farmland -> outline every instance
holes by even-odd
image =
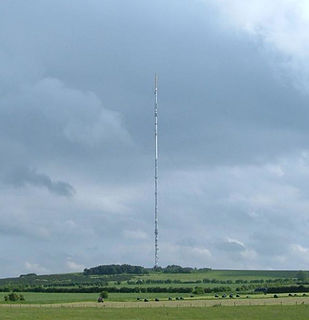
[[[29,274],[14,278],[0,279],[0,318],[5,320],[16,319],[38,319],[42,320],[57,319],[107,319],[150,320],[158,318],[188,320],[211,318],[218,319],[306,319],[309,314],[309,294],[308,273],[296,271],[253,271],[231,270],[192,270],[188,272],[160,272],[149,269],[145,273],[99,274],[74,273],[70,274],[39,275]],[[24,301],[5,301],[4,297],[13,291],[24,296]],[[103,290],[108,291],[108,297],[103,304],[96,303],[99,293]],[[272,293],[259,291],[261,287],[278,291],[277,297]],[[286,291],[291,288],[300,288],[304,291]]]
[[[28,274],[13,278],[0,279],[0,301],[4,301],[4,296],[11,291],[22,293],[26,296],[26,301],[32,301],[40,303],[45,300],[49,303],[86,301],[94,301],[101,291],[108,291],[110,301],[131,301],[139,298],[158,298],[163,299],[179,297],[190,298],[212,298],[216,295],[226,294],[241,295],[255,295],[263,293],[302,293],[309,292],[308,273],[303,271],[301,280],[298,271],[253,271],[231,270],[212,270],[208,269],[198,270],[191,268],[190,272],[160,272],[148,269],[137,274],[132,273],[112,274],[91,274],[89,269],[89,274],[82,273],[43,275]]]

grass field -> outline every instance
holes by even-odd
[[[192,281],[201,280],[205,278],[211,279],[224,280],[238,280],[236,279],[251,280],[261,279],[265,280],[272,279],[287,278],[291,279],[296,277],[297,271],[263,270],[211,270],[202,272],[182,273],[160,273],[152,272],[147,275],[139,276],[134,277],[136,278],[156,280],[162,280],[166,279],[188,281]]]
[[[35,293],[27,292],[23,293],[25,300],[22,304],[54,304],[82,302],[96,302],[99,295],[98,293]],[[195,296],[192,298],[190,294],[168,293],[129,293],[131,294],[123,293],[110,293],[109,298],[105,301],[118,302],[135,302],[138,297],[142,299],[146,298],[152,300],[158,298],[162,301],[167,301],[169,296],[174,299],[179,296],[183,297],[185,301],[204,300],[208,301],[209,300],[222,301],[229,300],[233,301],[242,300],[248,300],[246,295],[240,295],[240,299],[230,299],[228,298],[224,299],[220,298],[218,299],[211,295],[205,295]],[[266,295],[262,294],[254,294],[256,295],[251,295],[249,300],[264,299],[272,298],[274,296],[271,294]],[[0,304],[9,304],[4,301],[4,296],[8,293],[0,293]],[[294,299],[289,297],[288,298],[288,294],[280,294],[279,298]],[[298,294],[298,298],[301,299],[303,294]],[[16,302],[16,304],[20,304],[20,302]]]
[[[87,302],[91,301],[96,302],[99,295],[98,293],[35,293],[27,292],[23,294],[25,298],[25,303],[30,304],[44,304],[59,303],[82,302]],[[138,293],[129,293],[131,294],[123,293],[109,293],[108,301],[136,301],[137,297],[144,298],[153,299],[157,298],[162,299],[167,299],[167,297],[172,297],[174,298],[180,296],[180,294],[172,293],[169,294],[165,293],[146,293],[142,294]],[[5,304],[4,297],[8,293],[0,293],[0,304]],[[191,295],[188,294],[181,294],[182,297],[187,298]]]
[[[296,306],[269,306],[233,307],[183,308],[158,308],[154,309],[140,308],[125,309],[69,308],[0,308],[0,320],[66,320],[70,319],[79,320],[156,320],[203,320],[207,319],[216,320],[274,320],[278,319],[283,320],[305,320],[309,318],[309,305],[300,305]]]
[[[188,301],[203,300],[207,301],[211,300],[218,301],[232,301],[245,300],[268,299],[272,299],[273,294],[258,294],[250,295],[250,299],[247,299],[247,295],[241,294],[239,298],[230,299],[214,298],[214,294],[204,295],[196,295],[192,298],[190,294],[168,293],[109,293],[109,298],[105,301],[110,302],[136,302],[137,298],[143,299],[145,298],[152,300],[158,298],[162,301],[167,301],[169,296],[175,300],[175,298],[180,296],[184,298],[184,301]],[[26,292],[21,294],[23,294],[25,298],[24,304],[59,304],[64,303],[87,302],[96,302],[99,295],[98,293],[38,293]],[[13,302],[5,302],[4,297],[8,293],[0,293],[0,304],[9,304]],[[288,293],[284,294],[279,294],[279,297],[289,300],[294,299],[294,297],[288,297]],[[303,299],[301,293],[297,294],[298,299]],[[20,304],[19,300],[16,304]],[[305,298],[308,300],[309,296]]]

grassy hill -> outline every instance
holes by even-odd
[[[266,286],[295,285],[300,284],[299,277],[299,271],[261,270],[199,270],[193,269],[189,272],[183,273],[173,273],[158,271],[147,269],[147,273],[143,274],[129,274],[125,273],[119,274],[92,274],[78,273],[39,275],[32,274],[11,278],[0,279],[0,291],[10,291],[14,290],[37,291],[45,289],[50,292],[54,289],[62,290],[66,291],[72,289],[77,290],[77,292],[86,292],[81,289],[88,289],[92,292],[99,292],[103,288],[112,292],[123,287],[122,292],[126,288],[132,290],[138,291],[138,288],[142,291],[148,288],[192,288],[192,292],[196,286],[204,288],[229,287],[232,290],[243,288],[243,291],[251,291],[257,287]],[[309,272],[303,272],[306,278],[309,278]],[[306,284],[305,278],[302,282]]]

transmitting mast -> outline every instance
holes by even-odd
[[[154,110],[155,134],[155,166],[154,187],[154,216],[155,228],[154,232],[155,236],[155,255],[154,259],[155,259],[154,267],[157,268],[158,266],[158,249],[159,251],[158,244],[158,78],[156,73],[155,76],[155,88],[154,92],[155,98]]]

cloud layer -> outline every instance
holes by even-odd
[[[307,29],[309,16],[305,1],[230,1],[158,1],[154,3],[92,0],[86,2],[77,0],[70,4],[60,1],[15,1],[0,2],[0,154],[0,238],[2,243],[0,277],[28,272],[69,272],[104,263],[129,263],[153,266],[153,72],[159,73],[160,160],[159,209],[160,263],[219,268],[306,268],[308,261],[305,254],[309,251],[308,230],[309,132],[307,123],[309,118]]]
[[[309,86],[309,65],[308,60],[309,58],[308,51],[309,36],[307,31],[309,26],[309,6],[307,1],[303,0],[276,0],[271,2],[256,0],[248,2],[228,0],[221,0],[214,2],[231,25],[252,35],[257,41],[261,41],[268,52],[272,52],[274,60],[280,61],[279,65],[283,76],[288,69],[291,73],[288,77],[294,82],[295,86],[303,90],[308,94]]]

